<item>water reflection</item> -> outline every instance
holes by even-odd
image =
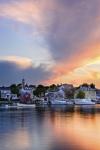
[[[15,110],[3,111],[5,110],[0,111],[0,149],[3,150],[100,150],[100,141],[99,143],[100,137],[100,107],[99,105],[97,106],[84,106],[78,107],[80,106],[60,107],[51,107],[37,108],[33,110]]]

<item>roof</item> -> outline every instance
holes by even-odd
[[[2,86],[4,87],[0,87],[0,90],[10,90],[10,87],[6,87]]]
[[[76,90],[89,91],[96,91],[96,89],[94,88],[89,87],[91,86],[85,87],[87,86],[81,86],[77,88],[76,89]]]

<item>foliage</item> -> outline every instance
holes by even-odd
[[[75,98],[74,97],[74,89],[69,89],[71,90],[65,90],[65,94],[66,98],[71,99]]]
[[[94,89],[95,89],[95,84],[91,83],[90,85],[86,83],[83,83],[82,86],[85,87],[89,87],[89,86]]]
[[[79,91],[77,95],[77,98],[82,99],[86,98],[85,97],[85,93],[83,91]]]
[[[91,83],[90,86],[92,89],[95,89],[95,84]]]
[[[53,84],[49,86],[49,90],[51,91],[55,91],[57,88],[58,87],[54,84]]]
[[[16,84],[12,84],[10,87],[12,95],[13,94],[17,94],[18,97],[19,95],[19,89],[17,85]]]
[[[22,84],[20,83],[16,85],[18,86],[17,87],[20,89],[22,88]]]
[[[90,86],[86,83],[83,83],[82,85],[83,87],[87,87]]]
[[[41,85],[37,85],[39,86],[36,88],[37,89],[33,91],[33,94],[36,96],[40,97],[45,95],[45,86]]]

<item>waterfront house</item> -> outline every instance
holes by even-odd
[[[1,99],[5,99],[10,100],[11,96],[11,92],[10,87],[0,87]]]
[[[5,86],[1,87],[0,88],[1,99],[6,100],[17,100],[18,99],[17,94],[12,94],[11,91],[10,87],[3,87]]]
[[[69,99],[73,99],[74,97],[74,88],[72,84],[63,84],[60,86],[60,90],[61,88],[64,92],[64,97]]]
[[[79,92],[80,91],[84,92],[85,96],[85,100],[86,99],[96,100],[96,89],[94,88],[89,87],[91,86],[80,86],[78,89],[77,87],[74,94],[74,98],[77,98],[77,95]]]
[[[15,101],[19,100],[19,96],[18,98],[17,94],[11,94],[11,100]]]
[[[100,100],[100,89],[96,89],[96,98],[99,102]]]

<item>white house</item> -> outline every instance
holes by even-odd
[[[75,90],[74,98],[77,98],[77,93],[78,95],[79,91],[83,91],[85,94],[85,99],[89,99],[96,100],[96,89],[94,88],[89,87],[91,86],[80,86],[79,88]]]
[[[0,87],[1,98],[3,99],[7,99],[10,100],[11,96],[11,92],[10,87]]]
[[[10,88],[11,87],[0,87],[1,99],[5,99],[8,100],[12,99],[13,100],[17,100],[18,99],[17,94],[12,94]]]

